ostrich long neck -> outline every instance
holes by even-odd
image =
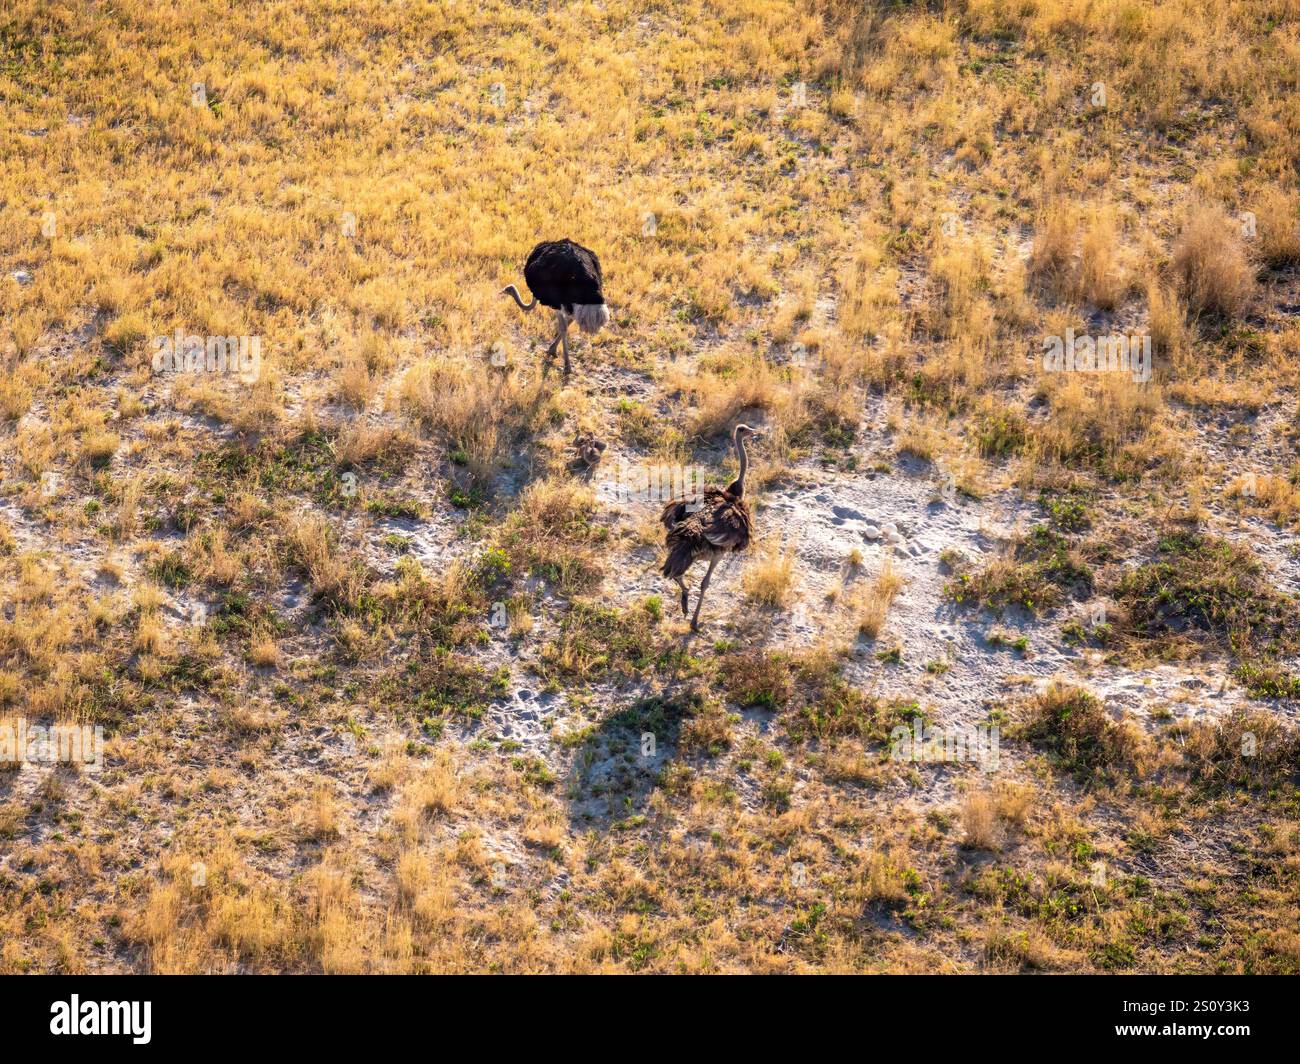
[[[532,310],[536,303],[535,295],[530,303],[525,304],[522,300],[516,287],[513,284],[508,286],[503,290],[503,294],[507,294],[511,295],[520,308],[526,311]]]
[[[737,478],[727,489],[729,493],[737,497],[744,497],[744,484],[748,466],[748,456],[744,437],[737,434],[735,441],[739,458],[739,469]]]

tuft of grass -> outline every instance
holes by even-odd
[[[654,667],[664,667],[676,659],[677,651],[661,647],[656,637],[659,628],[657,609],[643,604],[622,611],[577,601],[565,615],[556,638],[542,649],[543,675],[582,680],[593,679],[611,673],[633,676],[643,674]]]
[[[990,791],[978,791],[968,794],[961,807],[961,819],[964,832],[964,845],[972,849],[994,852],[1002,848],[1004,834],[1000,820],[996,797]]]
[[[0,368],[0,421],[17,421],[25,415],[30,407],[34,393],[31,380],[33,372],[26,367]]]
[[[1194,785],[1210,793],[1220,793],[1232,787],[1265,790],[1294,781],[1300,774],[1300,731],[1287,725],[1270,712],[1237,709],[1221,721],[1210,723],[1197,723],[1180,729],[1183,759]]]
[[[1033,700],[1028,720],[1011,729],[1009,737],[1024,739],[1050,754],[1059,766],[1082,781],[1117,778],[1120,773],[1132,769],[1141,749],[1141,739],[1133,727],[1112,721],[1097,697],[1081,688],[1054,682]]]
[[[1060,464],[1072,469],[1094,470],[1116,481],[1132,480],[1162,456],[1160,425],[1162,402],[1157,389],[1136,386],[1126,375],[1109,373],[1088,379],[1082,374],[1044,375],[1040,380],[1039,394],[1047,401],[1051,416],[1033,422],[1027,451],[1039,462]]]
[[[768,544],[762,548],[758,558],[747,566],[742,580],[742,584],[747,600],[761,606],[779,608],[787,605],[794,586],[794,572],[797,553],[794,545]]]
[[[441,437],[448,447],[464,455],[464,463],[478,488],[489,488],[500,464],[518,443],[526,427],[541,415],[546,399],[539,379],[526,382],[519,374],[508,373],[493,386],[486,386],[484,367],[467,360],[427,359],[411,367],[403,377],[398,392],[399,407],[420,427]]]
[[[742,708],[756,707],[774,711],[782,709],[794,694],[794,687],[790,660],[786,655],[759,650],[729,653],[722,658],[719,667],[719,676],[728,699]]]
[[[1225,647],[1244,659],[1280,654],[1294,646],[1300,620],[1295,599],[1277,589],[1249,547],[1193,530],[1174,529],[1157,540],[1154,559],[1123,573],[1113,596],[1124,608],[1130,632],[1149,641],[1172,635],[1197,635]]]
[[[292,514],[284,520],[285,543],[290,560],[304,571],[316,597],[332,607],[347,610],[357,606],[367,581],[363,563],[340,548],[336,532],[327,519],[317,514]]]
[[[606,530],[593,522],[596,498],[590,488],[566,476],[531,483],[521,495],[518,506],[504,524],[499,538],[503,549],[508,553],[516,570],[539,577],[562,593],[571,594],[592,588],[598,583],[603,572],[599,548],[607,537]]]
[[[1193,315],[1209,314],[1234,319],[1245,310],[1256,292],[1255,271],[1240,234],[1240,225],[1229,217],[1221,207],[1207,203],[1193,205],[1173,247],[1170,268],[1188,308]]]
[[[1087,597],[1091,591],[1094,579],[1090,568],[1065,536],[1044,525],[1037,525],[1010,555],[997,558],[981,569],[973,571],[964,559],[952,558],[954,574],[945,587],[945,593],[955,602],[999,609],[1013,605],[1036,613],[1056,606],[1068,596]]]
[[[1289,193],[1276,186],[1266,188],[1254,205],[1258,231],[1260,257],[1266,265],[1279,269],[1300,263],[1300,198],[1294,192]]]
[[[903,587],[904,578],[895,568],[891,557],[887,555],[883,558],[880,568],[871,580],[858,587],[849,599],[857,615],[858,632],[870,639],[876,639],[882,630],[891,605]]]

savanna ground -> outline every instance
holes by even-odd
[[[102,772],[36,763],[0,767],[0,971],[1104,971],[1300,971],[1297,624],[1300,406],[1300,5],[1293,0],[1037,0],[865,5],[832,0],[221,4],[10,0],[0,18],[0,716],[104,728]],[[759,544],[713,580],[701,635],[690,635],[660,577],[654,503],[611,499],[568,449],[579,429],[608,440],[604,466],[697,463],[719,481],[735,471],[725,440],[737,419],[766,427],[752,484]],[[602,335],[577,341],[571,380],[540,364],[547,323],[498,296],[537,239],[562,235],[600,252],[614,319]],[[1150,336],[1154,376],[1044,371],[1044,340],[1067,332]],[[891,759],[891,729],[919,717],[936,726],[998,725],[999,766]],[[259,337],[258,373],[153,372],[154,337],[182,334]]]

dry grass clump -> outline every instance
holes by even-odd
[[[331,788],[325,785],[321,785],[314,788],[310,796],[300,807],[297,813],[300,831],[305,839],[315,842],[321,842],[337,838],[341,832],[339,803]]]
[[[965,844],[972,849],[994,851],[1001,849],[1003,841],[1003,831],[999,819],[996,799],[989,791],[977,791],[968,795],[961,807],[961,819],[965,837]]]
[[[746,566],[742,580],[742,585],[747,599],[755,604],[775,608],[784,608],[788,603],[795,585],[796,545],[770,542],[759,548],[758,557]]]
[[[872,640],[877,638],[882,630],[890,607],[904,585],[904,577],[895,567],[892,558],[887,554],[883,558],[879,569],[873,577],[853,590],[848,597],[857,617],[858,631]]]
[[[1054,681],[1031,701],[1029,718],[1015,729],[1013,737],[1025,739],[1049,753],[1059,766],[1082,780],[1115,779],[1122,773],[1134,771],[1137,760],[1143,751],[1144,741],[1130,724],[1113,722],[1098,699],[1084,689]]]
[[[683,749],[703,751],[713,758],[732,745],[732,732],[731,719],[723,707],[717,704],[710,704],[703,707],[687,720],[681,729],[679,741]]]
[[[360,467],[372,462],[399,463],[413,453],[415,445],[408,432],[391,425],[371,424],[364,421],[354,421],[346,424],[340,429],[334,444],[335,458],[340,467]]]
[[[719,670],[721,684],[729,699],[743,708],[756,706],[776,711],[784,707],[794,693],[792,663],[786,655],[754,650],[729,654],[722,659]]]
[[[108,463],[120,445],[120,437],[113,433],[104,431],[95,431],[86,434],[83,438],[80,457],[82,461],[94,467],[100,467]]]
[[[987,331],[991,322],[991,312],[986,302],[986,296],[989,286],[989,254],[982,241],[970,241],[940,245],[932,256],[930,265],[931,291],[927,312],[928,326],[933,336],[950,340]]]
[[[1192,339],[1187,321],[1187,307],[1168,285],[1152,279],[1147,286],[1148,326],[1158,370],[1171,366],[1183,371],[1188,357],[1188,347]]]
[[[273,638],[268,633],[258,632],[250,644],[248,654],[248,661],[255,666],[263,668],[275,668],[280,662],[280,652]]]
[[[839,314],[839,326],[844,335],[855,340],[867,339],[884,332],[899,301],[897,286],[900,274],[896,267],[886,264],[884,254],[880,247],[881,235],[868,227],[863,232],[855,255],[845,270],[843,280],[844,295]]]
[[[694,399],[695,405],[688,420],[687,429],[690,434],[707,438],[729,433],[743,410],[762,410],[779,416],[790,404],[790,390],[775,367],[767,360],[754,355],[736,354],[717,359],[695,374],[681,377],[673,383]]]
[[[34,394],[31,378],[33,374],[26,366],[21,365],[10,368],[0,368],[0,422],[18,420],[28,411]]]
[[[127,478],[120,486],[117,493],[117,511],[111,527],[114,538],[119,542],[131,539],[139,530],[139,509],[147,484],[147,477],[142,473],[138,473]]]
[[[1073,297],[1076,286],[1076,264],[1075,260],[1078,224],[1074,213],[1058,203],[1054,203],[1044,211],[1038,222],[1029,261],[1029,276],[1061,300]]]
[[[518,506],[505,523],[500,538],[501,545],[515,571],[539,575],[563,593],[569,594],[592,587],[598,582],[603,571],[599,547],[607,538],[607,530],[595,523],[596,496],[588,486],[565,475],[532,482],[521,494]]]
[[[1085,302],[1102,309],[1114,309],[1126,295],[1129,287],[1125,250],[1122,241],[1122,230],[1114,209],[1101,209],[1094,212],[1087,221],[1081,243],[1078,284],[1078,293]]]
[[[936,415],[923,412],[910,416],[891,410],[890,424],[897,434],[896,441],[897,449],[900,454],[909,454],[927,461],[934,461],[949,445],[946,422]]]
[[[1283,268],[1300,262],[1300,194],[1286,192],[1275,186],[1265,189],[1254,206],[1260,259],[1267,265],[1276,268]]]
[[[1210,314],[1228,318],[1237,317],[1245,310],[1256,290],[1255,269],[1241,236],[1240,223],[1234,220],[1217,204],[1202,202],[1193,206],[1173,247],[1170,268],[1192,315]]]
[[[1078,968],[1083,959],[1079,951],[1062,949],[1045,933],[1037,928],[1016,931],[1004,928],[992,928],[985,932],[983,952],[986,970],[994,972],[1012,972],[1033,971],[1060,972]]]
[[[1182,729],[1184,761],[1195,784],[1214,792],[1233,787],[1266,789],[1294,781],[1300,774],[1300,732],[1281,721],[1272,713],[1260,710],[1237,709],[1220,722],[1193,724]]]
[[[304,570],[315,594],[324,601],[336,606],[347,607],[355,603],[365,584],[365,571],[358,559],[349,556],[340,548],[336,532],[326,517],[312,513],[290,515],[284,518],[285,541],[290,560]]]
[[[1059,301],[1082,302],[1106,310],[1114,309],[1127,294],[1130,286],[1130,256],[1123,243],[1123,231],[1116,209],[1111,205],[1080,211],[1054,200],[1041,213],[1028,265],[1028,276]]]
[[[516,443],[522,430],[537,417],[546,401],[540,374],[527,383],[518,373],[493,366],[487,358],[479,361],[429,358],[412,366],[402,378],[397,390],[398,403],[405,413],[424,428],[442,436],[447,446],[462,453],[466,465],[478,484],[487,486],[506,450]]]
[[[449,753],[441,750],[430,764],[404,787],[399,814],[404,831],[413,831],[424,818],[435,818],[451,812],[456,807],[461,786],[455,765]]]
[[[906,851],[874,849],[860,857],[849,890],[854,900],[861,904],[888,907],[903,907],[909,899],[907,870],[910,866],[909,855]]]
[[[1300,489],[1287,478],[1267,474],[1259,475],[1248,473],[1234,479],[1227,487],[1226,493],[1229,498],[1239,499],[1245,504],[1265,508],[1272,519],[1280,525],[1293,525],[1300,521]]]
[[[1159,423],[1164,408],[1159,390],[1151,385],[1140,386],[1126,374],[1106,374],[1093,377],[1082,374],[1044,374],[1039,392],[1048,399],[1052,415],[1033,424],[1029,449],[1039,461],[1058,462],[1068,466],[1093,467],[1112,475],[1146,467],[1149,459],[1160,453]]]
[[[1002,783],[996,786],[973,790],[967,794],[960,807],[960,816],[964,834],[964,845],[971,849],[997,852],[1004,848],[1010,831],[1023,828],[1033,801],[1033,793],[1027,786]]]
[[[161,974],[222,972],[237,964],[257,970],[274,970],[300,962],[305,946],[303,929],[288,900],[275,884],[246,864],[232,841],[222,836],[200,849],[174,850],[164,857],[159,877],[137,911],[133,911],[126,927],[127,938],[143,947],[147,970]]]
[[[246,561],[237,550],[231,549],[228,535],[224,527],[219,526],[190,540],[194,547],[191,556],[194,562],[195,573],[202,579],[218,586],[227,587],[234,585],[246,571]],[[318,534],[328,537],[328,530],[318,524],[314,528],[297,530],[294,536],[300,541],[307,540]],[[328,544],[313,544],[309,548],[314,551],[327,548]],[[252,497],[242,496],[246,503]]]

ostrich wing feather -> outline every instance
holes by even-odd
[[[603,304],[602,277],[598,258],[589,250],[567,239],[559,241],[549,241],[538,244],[530,254],[524,268],[525,281],[533,295],[544,305],[554,309],[571,308],[575,305]]]
[[[685,497],[668,502],[661,514],[661,521],[669,531],[669,541],[688,540],[700,551],[712,548],[731,551],[743,550],[748,546],[752,533],[752,521],[748,507],[743,499],[737,499],[725,490],[711,486],[705,489],[702,503],[696,504],[692,498]]]
[[[709,543],[718,548],[731,551],[742,550],[748,545],[751,535],[751,521],[747,506],[743,501],[737,500],[717,509],[712,515],[712,519],[704,526],[703,531]]]

